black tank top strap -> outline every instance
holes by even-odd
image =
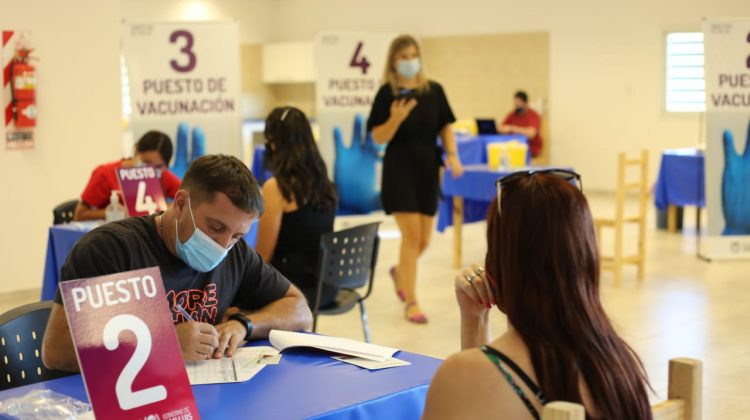
[[[486,353],[490,353],[499,359],[518,375],[518,376],[527,386],[531,390],[542,405],[546,404],[548,402],[539,386],[534,382],[529,377],[514,361],[500,351],[488,346],[482,346],[482,351]]]

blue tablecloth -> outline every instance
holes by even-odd
[[[453,178],[451,171],[446,171],[443,179],[442,190],[443,196],[439,204],[437,230],[442,232],[453,223],[452,215],[453,209],[453,196],[459,196],[464,198],[464,223],[468,223],[485,220],[489,204],[496,195],[496,180],[503,176],[522,169],[498,170],[491,169],[484,165],[467,165],[461,178]],[[529,167],[524,169],[548,169],[554,167]]]
[[[331,359],[329,354],[304,349],[284,351],[280,364],[267,366],[256,376],[247,382],[239,383],[194,386],[193,390],[200,414],[205,419],[301,419],[306,418],[329,419],[375,419],[412,420],[421,416],[429,384],[442,360],[401,351],[395,357],[411,362],[410,366],[371,371]],[[80,374],[0,392],[0,401],[20,396],[37,389],[47,389],[88,402]],[[253,345],[268,345],[267,340]]]
[[[690,149],[681,149],[665,150],[662,156],[661,164],[655,190],[655,206],[664,212],[669,205],[705,207],[705,190],[704,155],[702,151],[690,147]]]
[[[49,228],[48,242],[47,247],[41,292],[41,300],[49,300],[53,299],[56,293],[61,269],[70,251],[78,240],[86,233],[100,225],[103,221],[97,221],[93,222],[75,222],[68,224],[54,225]],[[245,237],[247,244],[254,248],[257,241],[258,222],[255,222],[248,233]]]
[[[446,171],[443,178],[442,190],[443,196],[439,204],[437,228],[441,233],[453,223],[452,217],[454,196],[460,196],[464,198],[464,222],[469,223],[486,219],[487,209],[491,200],[496,196],[496,188],[495,183],[497,179],[513,171],[507,171],[489,169],[485,163],[480,165],[468,165],[464,167],[464,175],[459,178],[453,178],[451,171]]]
[[[263,168],[264,157],[265,153],[265,145],[259,145],[255,147],[251,171],[256,178],[259,184],[262,185],[265,181],[273,176],[272,172]]]
[[[521,134],[504,135],[499,134],[495,135],[483,135],[471,136],[456,134],[456,141],[458,154],[461,161],[464,165],[480,164],[489,162],[486,149],[489,143],[506,142],[514,140],[524,144],[528,144],[527,138]],[[527,165],[531,160],[531,154],[530,149],[527,155]]]

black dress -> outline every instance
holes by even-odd
[[[288,213],[283,213],[280,231],[271,264],[302,291],[306,297],[310,306],[314,306],[317,290],[317,276],[316,269],[319,256],[320,235],[333,231],[335,210],[318,210],[309,205]],[[320,306],[323,307],[334,301],[338,293],[337,288],[324,284],[322,292]]]
[[[437,82],[429,81],[429,90],[416,96],[417,104],[400,126],[386,148],[382,171],[381,200],[386,214],[397,212],[415,212],[431,216],[436,214],[439,196],[439,169],[442,164],[442,153],[436,144],[440,130],[448,124],[454,122],[455,118],[442,88]],[[390,116],[390,108],[394,98],[390,85],[386,84],[380,88],[375,98],[367,124],[368,132],[387,121]]]

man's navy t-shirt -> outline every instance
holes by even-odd
[[[215,324],[220,323],[227,308],[233,305],[245,310],[259,309],[284,296],[290,287],[290,282],[272,267],[264,263],[260,256],[242,239],[233,246],[224,260],[213,271],[202,273],[194,270],[170,252],[158,234],[154,216],[133,217],[103,225],[84,235],[74,246],[61,270],[61,281],[99,276],[150,267],[159,266],[174,323],[186,321],[173,305],[180,304],[197,321]],[[54,301],[62,303],[59,289]]]

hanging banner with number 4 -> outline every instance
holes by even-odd
[[[87,393],[96,417],[102,419],[194,420],[200,418],[186,371],[158,267],[144,269],[98,277],[61,282],[61,291],[69,325]]]
[[[129,216],[138,216],[151,215],[159,211],[164,211],[167,207],[161,184],[161,168],[153,166],[136,166],[138,167],[120,168],[116,169],[116,173],[127,211]]]

